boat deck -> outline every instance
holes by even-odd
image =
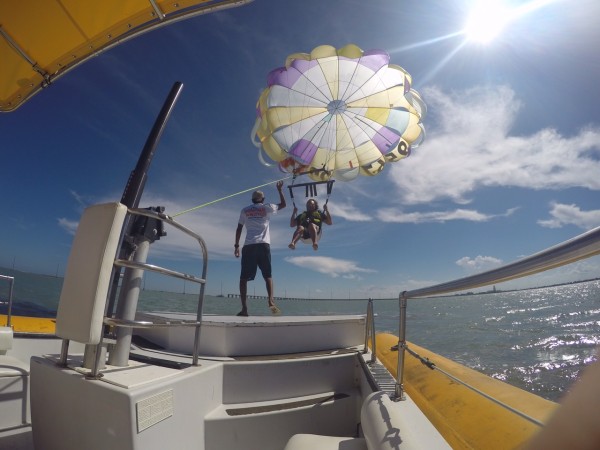
[[[199,354],[203,356],[217,356],[224,357],[270,355],[311,352],[364,346],[366,316],[362,315],[296,316],[251,316],[247,317],[212,315],[204,315],[202,321]],[[165,349],[185,354],[192,354],[196,327],[154,327],[137,329],[135,334]],[[135,319],[152,322],[156,324],[180,321],[193,322],[196,317],[194,313],[138,313]]]

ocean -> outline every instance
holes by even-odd
[[[586,365],[597,359],[596,353],[600,342],[600,279],[584,282],[526,290],[420,299],[409,299],[407,309],[407,340],[493,377],[556,402],[564,395]],[[50,315],[56,310],[63,278],[14,271],[0,268],[0,274],[14,276],[13,313],[27,315]],[[368,300],[328,299],[281,299],[276,302],[285,315],[366,314]],[[155,291],[142,291],[138,307],[139,311],[167,311],[196,312],[198,295]],[[398,334],[399,322],[399,303],[397,299],[373,299],[376,330]],[[205,295],[204,314],[235,315],[240,309],[240,299]],[[266,299],[249,299],[250,315],[269,315]],[[8,283],[0,281],[0,312],[5,313]]]

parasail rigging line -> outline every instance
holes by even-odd
[[[289,176],[279,179],[263,184],[246,189],[211,201],[194,207],[180,212],[170,216],[172,217],[176,217],[183,214],[202,208],[233,197],[247,192],[252,191],[265,186],[289,179],[292,176]]]
[[[292,184],[288,186],[289,191],[293,206],[296,208],[294,197],[293,188],[305,187],[305,198],[318,196],[317,185],[322,184],[326,184],[327,190],[327,196],[324,205],[326,205],[328,201],[332,191],[335,180],[332,179],[324,181],[315,181],[297,184],[294,183],[295,177],[293,178]]]

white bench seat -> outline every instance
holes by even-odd
[[[0,326],[0,355],[6,355],[7,351],[12,349],[13,339],[13,331],[11,327],[5,326]]]
[[[309,449],[330,450],[337,450],[341,449],[348,450],[368,450],[365,439],[361,438],[326,436],[310,434],[296,434],[290,438],[284,450],[305,450]]]
[[[29,404],[27,400],[29,396],[29,364],[8,355],[0,355],[0,422],[2,425],[0,432],[15,428],[23,427],[30,423],[30,417]]]
[[[306,434],[298,434],[291,437],[284,450],[311,450],[315,449],[324,450],[337,450],[341,448],[345,450],[391,450],[399,448],[401,442],[398,424],[397,409],[392,407],[393,403],[387,394],[380,392],[374,392],[364,400],[361,410],[361,425],[364,438],[325,436]]]

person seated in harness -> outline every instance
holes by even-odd
[[[318,242],[321,236],[321,232],[322,224],[332,225],[332,217],[328,210],[326,202],[322,211],[318,209],[318,202],[314,199],[309,199],[306,204],[306,211],[296,216],[298,209],[294,206],[293,212],[290,221],[290,227],[296,227],[291,243],[287,246],[294,251],[297,242],[301,239],[304,243],[312,242],[313,250],[318,251]]]

